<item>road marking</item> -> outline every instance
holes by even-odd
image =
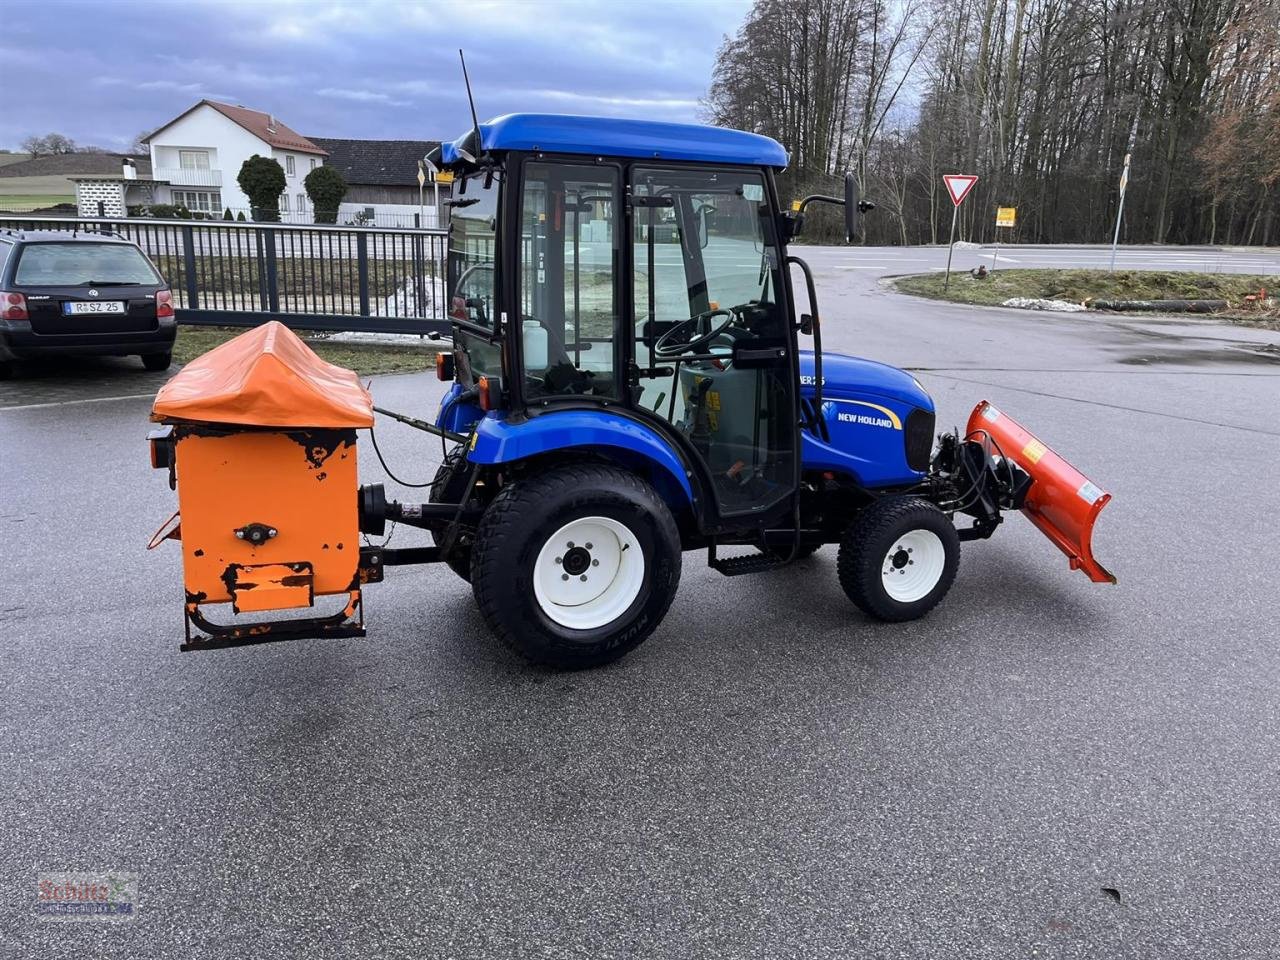
[[[844,270],[865,269],[877,270],[888,269],[888,265],[872,264],[858,264],[856,265],[837,265],[835,268]]]
[[[146,394],[80,399],[30,404],[0,406],[0,413],[11,411],[47,408],[78,404],[155,398],[155,393],[146,393]]]

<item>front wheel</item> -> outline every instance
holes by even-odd
[[[171,366],[172,360],[172,352],[165,352],[163,353],[142,354],[141,358],[145,371],[156,372],[167,370]]]
[[[477,603],[488,624],[503,642],[533,662],[563,668],[585,668],[614,661],[639,645],[661,622],[675,595],[681,570],[681,546],[677,527],[666,505],[645,481],[613,466],[592,464],[558,468],[510,483],[496,497],[481,520],[473,548],[472,581]]]
[[[873,502],[860,513],[843,536],[838,553],[838,572],[841,586],[854,604],[869,615],[885,621],[900,622],[921,618],[944,598],[955,578],[959,563],[960,541],[952,522],[934,505],[917,497],[894,497]]]

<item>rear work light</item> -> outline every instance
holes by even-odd
[[[29,316],[26,301],[23,294],[11,292],[0,292],[0,319],[7,320],[29,320]]]
[[[479,404],[482,410],[487,412],[499,408],[501,404],[502,391],[500,379],[495,377],[481,376],[476,382]]]
[[[171,290],[167,289],[162,289],[157,292],[155,297],[157,318],[163,318],[172,317],[175,315]]]
[[[440,381],[453,381],[455,374],[454,359],[452,353],[444,352],[436,353],[436,368],[437,376]]]

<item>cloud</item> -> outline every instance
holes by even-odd
[[[594,104],[606,107],[636,107],[648,109],[656,108],[682,111],[696,108],[700,104],[697,99],[673,97],[641,97],[577,93],[565,90],[523,90],[524,94],[537,98],[581,104]]]
[[[362,103],[375,103],[401,107],[410,106],[410,102],[396,99],[385,93],[360,89],[324,88],[317,91],[317,95],[322,96]]]
[[[23,67],[6,80],[0,119],[0,146],[12,146],[31,133],[57,129],[76,139],[127,140],[140,129],[154,129],[206,96],[273,112],[296,130],[321,136],[411,139],[451,138],[469,125],[470,115],[456,54],[457,46],[465,49],[478,111],[485,118],[514,111],[591,113],[696,120],[722,36],[736,29],[752,0],[649,0],[635,4],[604,0],[293,0],[140,0],[110,4],[95,0],[6,0],[4,44]],[[174,14],[180,15],[182,36],[200,38],[190,50],[173,46]],[[130,57],[120,60],[102,40],[129,37]],[[60,37],[57,59],[29,54],[54,35]]]

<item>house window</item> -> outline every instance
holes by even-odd
[[[306,197],[304,193],[298,193],[296,196],[297,208],[299,212],[305,212],[306,208]]]
[[[286,155],[286,174],[291,177],[295,175],[295,159],[293,155]]]
[[[201,150],[179,150],[180,169],[187,170],[210,170],[209,152]]]
[[[290,212],[290,204],[289,195],[286,193],[282,193],[280,197],[280,208],[282,212]]]
[[[317,160],[313,156],[309,161],[309,169],[312,170],[316,169],[317,165]]]
[[[223,208],[219,191],[195,191],[173,190],[171,194],[173,204],[184,206],[192,212],[215,213],[221,213]]]

